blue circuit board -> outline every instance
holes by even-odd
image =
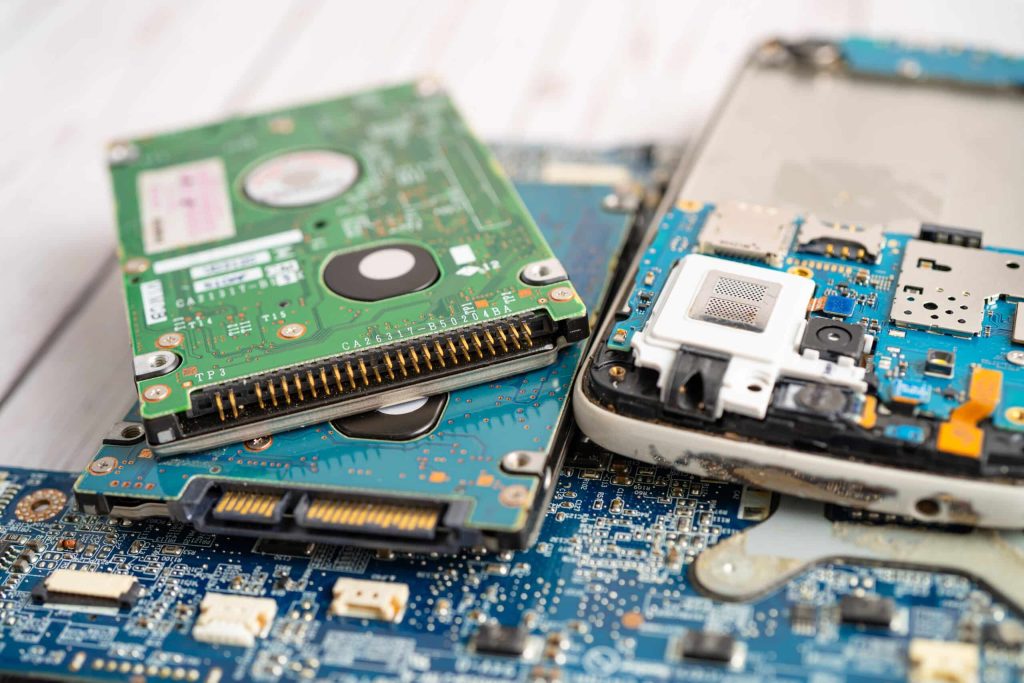
[[[958,641],[974,618],[1020,618],[1010,606],[966,576],[901,567],[827,563],[809,569],[778,590],[747,603],[722,602],[701,594],[690,577],[691,562],[704,550],[757,523],[768,511],[750,506],[740,486],[696,478],[621,458],[582,442],[572,452],[558,482],[537,543],[528,551],[451,555],[411,555],[341,546],[312,546],[297,556],[276,555],[253,539],[203,534],[181,524],[162,519],[120,520],[88,515],[53,499],[53,490],[71,501],[72,474],[11,469],[0,473],[0,672],[91,680],[277,681],[281,680],[582,681],[904,681],[908,671],[908,647],[912,639]],[[203,596],[210,592],[271,598],[278,609],[266,636],[249,648],[198,642],[191,636]],[[143,592],[131,608],[95,608],[35,602],[30,592],[61,567],[136,576]],[[344,577],[405,584],[410,591],[400,624],[328,614],[334,582]],[[891,601],[894,617],[892,629],[841,622],[834,611],[841,598],[864,593]],[[681,658],[679,648],[687,633],[727,635],[737,655],[728,662]],[[978,646],[986,681],[1020,681],[1021,650]],[[477,637],[490,623],[521,629],[523,654],[501,655],[478,651]],[[52,506],[45,521],[21,521],[17,504],[47,488]]]
[[[233,486],[260,487],[259,494],[304,491],[357,495],[361,501],[410,503],[427,501],[448,506],[435,512],[461,536],[404,539],[412,546],[433,550],[484,543],[485,536],[504,534],[500,547],[520,547],[537,521],[536,509],[542,506],[550,472],[513,472],[502,466],[502,456],[515,452],[540,452],[546,461],[556,453],[569,390],[583,351],[580,344],[562,351],[554,364],[522,375],[450,393],[431,428],[412,432],[408,438],[376,438],[365,433],[343,433],[345,420],[274,435],[258,444],[239,444],[193,455],[155,457],[139,433],[134,442],[117,438],[101,447],[76,485],[77,495],[91,509],[106,511],[115,505],[180,502],[188,487],[214,481],[224,490]],[[557,185],[526,181],[516,187],[591,311],[599,310],[610,284],[617,257],[632,224],[633,212],[610,212],[601,203],[615,188],[602,185]],[[286,527],[287,519],[267,519],[265,524],[257,517],[229,530],[240,533],[267,534],[269,529],[285,536],[305,530]],[[189,508],[172,507],[172,515],[183,521],[192,521],[206,503],[190,495]],[[394,540],[384,528],[361,529],[368,544],[385,545]],[[281,503],[287,516],[301,501],[293,497]],[[131,413],[120,429],[132,429],[138,418]],[[390,415],[383,419],[393,423],[400,418]]]
[[[1024,58],[996,53],[990,51],[943,47],[925,47],[861,37],[853,37],[839,42],[840,50],[848,67],[855,72],[884,76],[902,76],[920,79],[950,81],[977,85],[1010,87],[1024,85]]]
[[[884,403],[900,402],[913,404],[915,414],[946,421],[952,410],[966,400],[973,367],[990,368],[1002,373],[1001,401],[992,416],[993,423],[1004,430],[1024,430],[1024,420],[1011,421],[1008,417],[1016,407],[1024,406],[1024,367],[1007,360],[1007,354],[1015,347],[1011,339],[1015,303],[1000,298],[986,308],[982,333],[968,338],[894,324],[890,319],[896,283],[906,246],[913,237],[888,233],[878,262],[852,262],[836,256],[799,253],[795,241],[779,270],[798,272],[812,278],[816,284],[815,299],[821,304],[810,316],[835,318],[861,325],[877,338],[869,365],[877,380],[879,399]],[[683,202],[663,216],[656,233],[639,266],[633,288],[627,301],[628,315],[613,326],[606,344],[615,351],[629,351],[633,334],[644,327],[674,264],[682,257],[696,250],[698,237],[715,207],[711,204]],[[935,350],[952,353],[955,359],[951,378],[926,374],[927,353]],[[1019,260],[1023,252],[995,248],[990,250]],[[796,217],[794,236],[804,219]],[[914,442],[919,435],[908,432],[908,441]]]

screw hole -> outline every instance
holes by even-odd
[[[751,384],[747,386],[747,390],[754,393],[758,393],[762,391],[763,387],[757,384]]]
[[[915,507],[916,511],[920,514],[929,517],[933,517],[939,514],[941,507],[939,502],[931,498],[917,500]]]
[[[924,309],[931,310],[935,310],[939,307],[936,303],[932,302],[928,302],[923,305]]]
[[[133,439],[137,438],[142,435],[142,430],[140,426],[134,425],[130,425],[123,428],[120,433],[122,438],[129,439]]]

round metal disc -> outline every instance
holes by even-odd
[[[246,175],[243,186],[246,195],[255,202],[275,208],[291,208],[317,204],[337,197],[354,185],[360,174],[358,162],[350,155],[328,150],[302,150],[282,154],[259,164]]]

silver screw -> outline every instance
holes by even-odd
[[[499,502],[506,507],[520,507],[526,504],[529,498],[529,492],[526,487],[519,485],[512,485],[504,488],[499,494]]]
[[[572,300],[574,296],[573,290],[567,287],[559,287],[550,291],[549,295],[552,300],[563,302]]]
[[[113,456],[104,456],[96,460],[89,465],[89,472],[96,475],[104,475],[108,474],[114,470],[118,463],[118,461]]]
[[[292,339],[300,337],[305,333],[306,329],[304,325],[296,323],[283,325],[279,332],[279,336],[288,339]]]
[[[162,401],[170,395],[170,388],[165,385],[159,384],[161,385],[154,385],[147,388],[143,392],[143,397],[145,400],[155,402]]]
[[[127,260],[123,267],[125,272],[131,274],[140,274],[146,271],[150,266],[148,259],[140,257],[134,258]]]
[[[257,452],[265,450],[271,446],[273,442],[272,435],[258,437],[245,441],[243,445],[245,449],[253,452]]]
[[[175,333],[166,333],[157,338],[157,346],[165,348],[172,348],[178,346],[184,341],[184,337],[182,334],[174,332]]]
[[[108,162],[112,165],[120,165],[132,162],[138,159],[140,155],[140,150],[136,145],[130,142],[117,142],[110,145],[108,152]]]
[[[1006,357],[1009,362],[1020,366],[1024,366],[1024,351],[1017,350],[1013,350],[1007,353]]]

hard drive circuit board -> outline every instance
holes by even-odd
[[[490,150],[473,136],[448,97],[433,83],[416,83],[114,144],[110,153],[120,239],[120,255],[143,419],[155,449],[186,451],[259,435],[287,428],[371,409],[412,396],[412,386],[466,385],[468,371],[495,375],[498,364],[513,364],[521,370],[553,361],[552,349],[588,336],[586,308]]]

